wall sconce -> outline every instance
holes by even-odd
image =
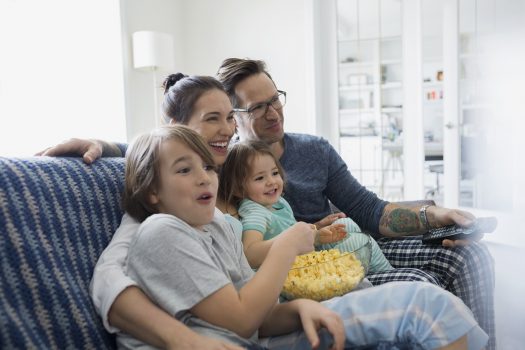
[[[132,34],[133,50],[133,65],[135,69],[152,72],[153,78],[154,104],[154,111],[155,127],[158,127],[160,118],[158,105],[159,105],[158,95],[157,70],[169,71],[173,71],[174,67],[174,48],[172,35],[165,33],[150,31],[139,31]]]

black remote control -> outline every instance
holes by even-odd
[[[494,231],[497,225],[497,219],[494,217],[483,217],[475,219],[472,225],[468,227],[462,227],[455,224],[429,230],[429,231],[422,236],[422,242],[429,244],[440,244],[445,239],[461,239],[471,234],[484,233],[490,233]]]

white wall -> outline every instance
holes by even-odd
[[[179,0],[120,0],[122,19],[122,38],[124,57],[124,73],[125,81],[127,128],[127,137],[129,142],[138,134],[151,130],[155,125],[154,116],[154,103],[161,104],[162,90],[157,86],[158,101],[154,102],[153,80],[153,74],[157,74],[159,86],[163,79],[169,72],[146,72],[133,69],[132,54],[132,33],[142,30],[148,30],[164,32],[172,34],[176,43],[182,40],[181,34],[182,30],[181,15],[179,8]],[[176,50],[175,55],[175,62],[183,62],[182,50]]]
[[[278,88],[287,91],[287,104],[285,108],[285,130],[297,132],[315,133],[313,80],[312,15],[311,7],[314,1],[292,0],[283,1],[277,0],[195,0],[191,1],[147,0],[121,0],[124,40],[128,46],[124,52],[131,54],[131,34],[138,30],[156,30],[171,33],[175,36],[176,70],[188,74],[214,75],[223,59],[230,57],[252,58],[265,60]],[[152,79],[150,74],[134,71],[131,67],[131,58],[128,57],[126,70],[128,133],[130,139],[140,132],[153,128],[153,120],[147,116],[153,111]],[[159,80],[165,76],[159,72]]]
[[[125,141],[124,94],[122,80],[120,36],[120,12],[118,0],[97,0],[89,1],[49,0],[44,2],[39,0],[7,1],[1,0],[0,8],[0,156],[29,156],[45,148],[58,143],[69,137],[96,138]]]

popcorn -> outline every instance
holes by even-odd
[[[285,282],[282,293],[287,299],[304,298],[312,299],[318,301],[324,300],[347,293],[356,287],[364,277],[365,271],[361,263],[354,253],[345,252],[341,253],[338,249],[330,249],[297,256]]]

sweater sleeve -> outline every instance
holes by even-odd
[[[339,209],[355,221],[361,228],[375,233],[379,233],[379,222],[384,209],[388,202],[379,199],[376,194],[368,190],[357,181],[352,175],[348,169],[346,164],[340,156],[335,150],[327,141],[323,140],[328,148],[328,177],[325,192],[326,197]]]
[[[287,177],[284,196],[292,207],[295,216],[298,221],[314,222],[323,218],[331,212],[330,202],[356,222],[362,229],[373,232],[378,232],[380,219],[384,208],[388,202],[382,201],[372,192],[368,190],[357,181],[349,171],[346,164],[333,147],[325,139],[311,135],[297,134],[285,134],[285,150],[280,160],[285,170]]]

